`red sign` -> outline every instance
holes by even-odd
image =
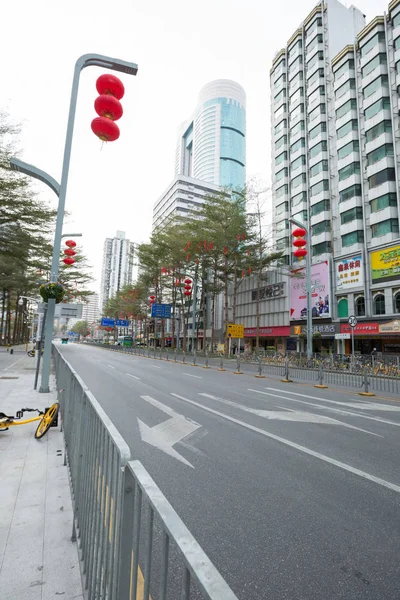
[[[259,335],[265,337],[265,336],[272,337],[279,337],[290,336],[290,326],[278,326],[274,327],[259,327]],[[257,337],[257,328],[244,328],[244,337]]]
[[[376,322],[364,322],[362,323],[358,323],[354,329],[354,335],[362,335],[379,334],[379,324]],[[353,328],[348,324],[340,324],[340,333],[351,333]]]

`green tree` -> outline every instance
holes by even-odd
[[[77,333],[82,336],[85,337],[89,335],[90,331],[88,324],[86,321],[77,321],[73,327],[71,327],[70,331],[73,332]]]

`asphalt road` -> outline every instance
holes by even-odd
[[[132,457],[141,461],[234,591],[240,600],[365,600],[400,600],[400,402],[361,398],[353,391],[347,393],[330,390],[318,390],[310,385],[285,384],[275,379],[264,379],[136,356],[129,356],[90,346],[70,344],[59,348],[109,415],[131,448]],[[177,420],[167,432],[160,425],[169,419]]]

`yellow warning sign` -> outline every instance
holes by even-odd
[[[236,324],[228,324],[227,332],[228,336],[234,338],[239,339],[243,339],[244,337],[244,325]]]

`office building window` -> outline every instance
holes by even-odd
[[[286,151],[284,152],[283,152],[279,155],[276,157],[275,161],[275,165],[278,165],[287,160],[288,154]]]
[[[392,123],[388,120],[384,120],[379,123],[370,129],[366,131],[366,142],[370,142],[372,141],[381,135],[385,133],[392,133]]]
[[[323,35],[321,34],[319,34],[313,38],[306,47],[306,52],[308,53],[314,49],[317,45],[323,42]]]
[[[290,116],[291,120],[292,120],[304,113],[304,104],[301,104],[291,111]]]
[[[380,185],[388,181],[395,181],[395,171],[392,167],[381,171],[375,174],[368,178],[369,188],[371,189]]]
[[[393,305],[394,313],[400,313],[400,292],[397,292],[394,296],[393,301]]]
[[[390,219],[374,224],[371,227],[372,234],[372,238],[380,237],[389,233],[399,233],[399,223],[398,219]]]
[[[288,211],[289,207],[289,203],[286,201],[276,207],[276,215],[281,215]]]
[[[309,29],[306,30],[306,38],[310,38],[312,34],[316,31],[318,27],[322,26],[322,19],[321,17],[317,17],[310,26]]]
[[[385,313],[385,299],[384,294],[380,293],[376,295],[375,296],[373,302],[374,314],[377,315],[384,315]]]
[[[288,184],[285,184],[277,189],[275,194],[277,199],[280,198],[286,194],[288,194]]]
[[[400,47],[400,37],[397,37],[394,41],[394,47],[395,51],[399,49]]]
[[[364,94],[364,98],[366,98],[373,94],[377,90],[388,86],[388,76],[386,75],[381,75],[364,88],[363,92]]]
[[[291,79],[289,87],[289,94],[291,94],[299,85],[303,83],[304,79],[304,76],[302,71],[300,71],[296,76]]]
[[[293,218],[300,222],[305,223],[307,222],[308,215],[307,210],[303,210],[295,214],[293,214]]]
[[[300,138],[300,139],[290,146],[290,153],[293,154],[299,150],[300,149],[305,147],[305,138]]]
[[[310,196],[314,196],[322,192],[323,191],[328,191],[329,189],[329,180],[325,179],[310,187]]]
[[[352,98],[346,102],[336,110],[336,119],[338,119],[342,117],[346,114],[351,110],[356,110],[357,108],[357,100],[354,98]]]
[[[307,78],[307,86],[310,87],[320,78],[324,79],[324,70],[323,68],[319,68],[308,80]]]
[[[288,136],[284,135],[276,141],[275,145],[275,149],[277,150],[282,147],[282,146],[287,144],[287,137]]]
[[[371,152],[367,154],[367,165],[369,166],[387,157],[393,157],[394,153],[393,148],[393,144],[384,144]]]
[[[291,105],[293,104],[302,98],[303,98],[304,94],[304,91],[302,87],[300,87],[290,96],[289,100]]]
[[[290,129],[290,136],[293,136],[298,133],[304,131],[305,128],[304,121],[300,121]]]
[[[345,136],[352,131],[357,131],[358,129],[358,123],[357,119],[352,119],[337,130],[337,138],[340,139]]]
[[[322,103],[319,106],[309,113],[309,121],[310,123],[321,115],[327,114],[326,113],[326,104]]]
[[[366,44],[362,45],[360,49],[361,54],[361,58],[367,55],[378,43],[384,43],[385,41],[385,33],[382,31],[380,31],[371,38]]]
[[[360,316],[365,316],[365,298],[362,296],[360,296],[356,299],[355,304],[355,310],[356,316],[362,317]]]
[[[388,97],[385,97],[381,98],[375,102],[369,107],[364,111],[365,117],[366,120],[371,118],[378,114],[381,110],[389,110],[390,108],[390,100]]]
[[[276,89],[282,85],[286,83],[286,75],[285,73],[283,74],[275,80],[274,84],[274,88]]]
[[[370,201],[371,214],[389,207],[397,207],[397,200],[396,193],[388,193],[381,196]]]
[[[274,131],[275,135],[280,132],[287,127],[287,121],[288,120],[284,119],[282,121],[275,126]]]
[[[374,69],[383,64],[386,65],[387,63],[387,56],[385,53],[381,53],[377,55],[374,58],[364,66],[361,71],[362,75],[362,77],[365,77],[371,73]]]
[[[318,223],[312,226],[311,229],[312,236],[314,236],[319,235],[326,232],[330,232],[331,226],[330,222],[331,221],[327,220]]]
[[[291,188],[293,189],[304,183],[306,183],[306,175],[304,172],[296,177],[291,181]]]
[[[303,63],[303,59],[301,55],[296,59],[293,62],[289,67],[289,79],[291,79],[297,71],[301,68]]]
[[[358,219],[362,219],[363,217],[363,211],[362,207],[355,207],[342,213],[341,214],[341,224],[343,225]]]
[[[295,171],[297,169],[302,166],[306,164],[306,159],[304,155],[301,155],[291,163],[291,172]]]
[[[326,123],[325,121],[321,123],[320,123],[315,127],[309,130],[309,138],[312,139],[313,139],[322,133],[326,132]]]
[[[341,237],[342,241],[342,247],[346,247],[351,246],[358,243],[363,243],[364,241],[364,232],[361,230],[357,230],[350,233],[346,234]]]
[[[360,163],[358,162],[354,162],[339,170],[339,181],[342,181],[346,179],[355,174],[360,174]]]
[[[334,78],[335,82],[339,80],[342,76],[349,72],[349,71],[354,69],[354,59],[349,59],[336,71],[334,73]]]
[[[277,104],[282,101],[286,99],[286,90],[284,87],[274,98],[275,104]]]
[[[330,201],[326,199],[317,203],[311,207],[311,216],[315,216],[321,213],[322,212],[331,210],[330,209]]]
[[[292,200],[292,207],[294,207],[303,202],[307,201],[307,193],[304,191],[300,192],[300,193],[293,196],[291,202]]]
[[[327,141],[323,140],[311,148],[310,149],[309,153],[310,159],[315,157],[319,154],[325,151],[327,151]]]
[[[287,106],[286,104],[282,104],[274,113],[274,118],[276,119],[280,117],[286,112],[287,112]]]
[[[288,59],[289,59],[295,56],[302,48],[302,39],[298,39],[294,45],[289,49],[288,55]]]
[[[341,86],[335,91],[335,98],[338,99],[344,95],[346,93],[351,90],[355,89],[356,85],[355,83],[355,79],[351,78],[353,79],[349,79]]]
[[[329,241],[325,241],[323,242],[312,246],[312,254],[313,256],[317,256],[326,253],[331,253],[331,242]]]
[[[326,160],[322,160],[310,168],[310,177],[313,177],[319,173],[323,171],[328,171],[328,161]]]
[[[357,140],[353,140],[338,150],[338,159],[340,160],[344,158],[353,152],[358,152],[359,150],[359,141]]]
[[[355,184],[343,190],[339,193],[339,202],[343,202],[354,197],[361,197],[362,192],[361,189],[361,184]]]
[[[322,49],[321,51],[318,51],[306,64],[307,71],[309,71],[314,65],[320,61],[322,61],[324,57]]]

